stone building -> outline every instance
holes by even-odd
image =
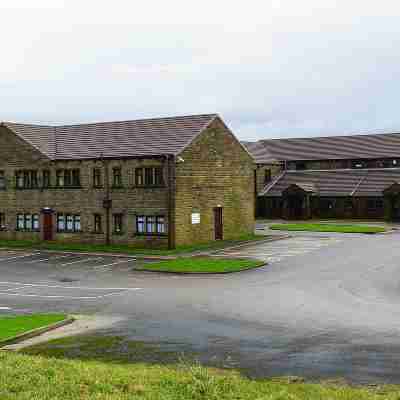
[[[238,141],[219,116],[215,114],[64,126],[40,126],[5,122],[0,124],[0,238],[109,243],[125,243],[139,246],[166,247],[173,248],[178,245],[187,245],[221,239],[232,239],[254,232],[254,162],[245,147]]]
[[[393,220],[400,220],[400,133],[381,134],[283,139],[272,139],[243,143],[254,157],[257,166],[255,189],[257,196],[256,216],[260,218],[306,219],[313,218],[365,218]]]

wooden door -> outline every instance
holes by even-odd
[[[53,240],[53,221],[52,214],[50,213],[47,213],[43,214],[43,239],[47,241]]]
[[[223,211],[222,207],[217,207],[215,208],[214,209],[214,214],[215,236],[215,240],[222,240],[223,238]]]

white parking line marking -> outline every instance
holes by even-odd
[[[4,259],[0,259],[0,262],[12,260],[16,259],[29,257],[37,255],[40,255],[40,253],[30,253],[32,254],[28,254],[17,256],[12,257]]]
[[[59,265],[62,267],[66,266],[81,263],[83,262],[96,261],[104,259],[102,257],[98,257],[96,258],[90,258],[79,260],[74,261],[66,263]]]
[[[26,288],[23,286],[21,287],[19,287],[7,289],[1,289],[6,292],[14,291]]]
[[[130,262],[136,260],[134,259],[130,259],[126,260],[122,260],[109,264],[102,265],[94,267],[93,270],[96,270],[109,267],[120,264]]]
[[[118,290],[122,291],[139,290],[143,288],[96,288],[92,287],[70,286],[54,285],[42,284],[31,284],[16,282],[0,282],[0,284],[9,285],[14,285],[26,287],[38,287],[51,288],[72,289],[93,290],[101,290],[105,291]]]
[[[52,257],[44,259],[40,259],[27,262],[27,264],[39,262],[43,262],[47,261],[60,259],[65,258],[67,258],[71,256],[69,255],[64,255],[62,256]]]
[[[7,296],[22,297],[37,298],[54,299],[58,299],[81,300],[95,300],[113,296],[125,294],[128,291],[137,291],[143,288],[129,288],[129,290],[122,289],[117,292],[109,293],[104,295],[92,296],[74,296],[52,295],[47,295],[29,294],[25,294],[5,292],[0,292],[0,296]],[[17,290],[18,288],[14,289]]]
[[[95,300],[100,298],[103,296],[96,296],[78,297],[70,296],[50,295],[45,295],[25,294],[10,293],[4,292],[0,292],[0,296],[5,295],[5,296],[24,297],[29,297],[53,299],[60,299],[81,300]]]

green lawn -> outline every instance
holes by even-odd
[[[270,229],[274,230],[297,231],[329,232],[348,233],[379,233],[387,231],[384,227],[377,226],[357,225],[335,224],[323,224],[301,223],[297,224],[295,223],[291,224],[275,224],[270,226]]]
[[[371,389],[350,387],[345,385],[300,383],[290,383],[290,379],[252,380],[245,377],[236,372],[206,368],[196,364],[182,363],[167,365],[143,363],[132,363],[124,364],[96,361],[73,360],[32,356],[8,352],[0,352],[0,399],[5,400],[26,400],[30,399],[51,400],[81,400],[91,399],[124,400],[134,399],[153,400],[321,400],[398,400],[400,395],[399,387],[380,386]]]
[[[266,262],[252,259],[217,258],[209,257],[182,257],[177,259],[153,263],[145,264],[138,268],[139,269],[149,271],[169,272],[180,273],[220,273],[237,272],[262,266]]]
[[[0,317],[0,342],[4,340],[10,339],[18,335],[25,333],[34,329],[41,328],[54,323],[59,322],[67,318],[62,314],[32,314],[34,315],[12,316],[6,316]]]
[[[22,240],[0,240],[0,248],[8,248],[32,249],[62,251],[87,252],[96,252],[119,253],[141,255],[172,255],[196,252],[201,251],[216,250],[250,241],[257,241],[265,239],[267,236],[250,234],[242,236],[234,240],[215,241],[189,246],[179,246],[175,249],[171,250],[165,249],[154,249],[139,247],[128,245],[119,245],[113,244],[109,246],[102,244],[69,243],[61,242],[45,242]]]

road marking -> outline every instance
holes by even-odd
[[[71,257],[71,255],[64,255],[62,256],[52,257],[44,259],[40,259],[27,262],[27,264],[39,262],[43,262],[47,261],[60,259],[63,258]]]
[[[31,297],[39,298],[56,299],[60,299],[81,300],[95,300],[100,298],[103,296],[96,296],[78,297],[70,296],[50,295],[45,295],[25,294],[21,294],[4,292],[0,292],[0,296],[5,296],[24,297],[28,297],[33,298]]]
[[[11,308],[9,307],[0,307],[0,310],[11,310]]]
[[[54,299],[58,299],[81,300],[95,300],[116,295],[121,295],[127,292],[128,290],[120,290],[120,291],[103,295],[95,296],[73,296],[51,295],[46,295],[28,294],[24,294],[4,292],[0,292],[0,296],[7,296],[22,297],[37,298]],[[140,288],[130,288],[129,290],[133,291],[137,291],[142,289]]]
[[[0,262],[12,260],[16,259],[29,257],[31,256],[40,255],[40,253],[30,253],[32,254],[27,254],[20,256],[16,256],[4,259],[0,259]]]
[[[93,270],[96,270],[105,268],[120,264],[130,262],[135,260],[137,259],[129,259],[127,260],[122,260],[109,264],[108,264],[97,266],[94,267]]]
[[[21,287],[19,287],[7,289],[2,289],[2,291],[7,292],[14,291],[26,288],[23,286]]]
[[[101,290],[106,291],[115,290],[122,291],[139,290],[143,288],[136,288],[138,287],[132,288],[95,288],[91,287],[71,286],[54,285],[42,284],[30,284],[18,282],[0,282],[0,284],[8,285],[12,285],[32,287],[56,288],[68,289],[72,289],[93,290]]]
[[[95,261],[104,259],[102,257],[98,257],[96,258],[91,258],[79,260],[74,261],[66,263],[59,265],[62,267],[79,263],[84,262]]]

